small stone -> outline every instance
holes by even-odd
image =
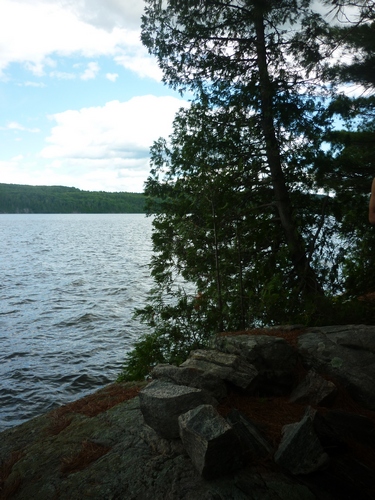
[[[273,448],[254,423],[250,421],[247,417],[234,408],[227,417],[227,420],[238,436],[242,446],[244,458],[251,460],[261,459],[271,455],[273,452]]]
[[[258,393],[264,395],[281,395],[289,393],[294,383],[294,372],[298,359],[297,353],[284,339],[267,335],[236,335],[228,336],[222,335],[215,338],[215,348],[220,351],[230,354],[240,356],[246,363],[255,367],[258,372],[257,381],[258,386],[257,389]]]
[[[225,398],[227,394],[227,388],[225,382],[211,373],[208,373],[198,367],[188,366],[182,366],[178,367],[173,365],[165,364],[158,364],[153,369],[151,373],[152,377],[166,382],[198,388],[206,391],[219,401]]]
[[[146,386],[139,394],[140,402],[140,406],[145,422],[163,437],[167,439],[174,439],[179,437],[178,417],[183,413],[202,404],[210,404],[216,406],[218,402],[204,391],[190,387],[173,384],[156,380]]]
[[[246,390],[254,389],[257,385],[258,371],[252,364],[248,363],[238,355],[225,353],[215,350],[198,350],[191,352],[189,358],[180,367],[188,367],[198,369],[205,373],[220,379],[231,383],[236,386]]]
[[[283,433],[281,442],[274,458],[276,463],[288,470],[294,475],[303,474],[308,474],[316,471],[327,465],[329,459],[328,456],[324,451],[320,442],[315,432],[313,422],[313,414],[315,410],[309,410],[305,415],[300,422],[284,426],[282,430]]]
[[[290,402],[307,403],[316,406],[330,406],[336,397],[338,392],[334,383],[326,380],[313,370],[310,370],[307,374],[305,378],[296,388],[292,393],[290,398]]]
[[[242,465],[240,457],[241,453],[240,441],[232,428],[222,416],[210,405],[202,405],[187,412],[179,417],[180,436],[185,448],[195,467],[202,476],[207,479],[213,479],[230,473],[240,468]]]

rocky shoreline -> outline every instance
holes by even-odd
[[[0,434],[0,499],[31,499],[152,499],[217,500],[221,499],[320,500],[371,499],[375,497],[375,327],[350,325],[310,329],[286,327],[222,335],[217,337],[211,349],[193,352],[185,363],[179,367],[160,365],[154,368],[151,382],[113,384],[91,395]]]

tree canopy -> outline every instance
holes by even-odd
[[[147,307],[137,313],[153,330],[139,341],[125,363],[124,376],[139,376],[155,362],[166,361],[180,362],[191,348],[205,345],[214,333],[287,322],[313,324],[339,322],[374,321],[373,308],[357,298],[375,290],[373,273],[375,244],[374,233],[367,220],[368,194],[374,172],[374,135],[373,96],[364,94],[375,86],[368,77],[374,49],[368,30],[372,30],[373,1],[357,1],[354,22],[349,22],[346,9],[351,2],[332,0],[319,3],[308,0],[146,0],[141,39],[151,53],[157,57],[166,84],[194,95],[190,108],[180,111],[176,117],[171,137],[157,140],[151,148],[151,169],[145,191],[148,198],[148,212],[154,216],[152,273],[156,283]],[[349,98],[345,92],[346,85],[353,82],[363,86],[362,95]],[[346,51],[351,56],[343,65],[336,55]]]
[[[145,213],[145,198],[143,194],[137,193],[126,193],[120,192],[116,193],[84,191],[77,188],[60,186],[34,186],[11,184],[0,184],[0,213]]]

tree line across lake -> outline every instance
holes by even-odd
[[[98,192],[81,190],[73,187],[53,186],[35,186],[0,183],[0,213],[145,213],[145,196],[140,193],[115,192],[113,193],[101,191]]]

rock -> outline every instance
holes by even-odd
[[[373,500],[375,497],[375,473],[349,455],[343,454],[344,455],[335,456],[331,462],[329,467],[314,474],[308,476],[304,476],[303,483],[307,486],[316,494],[315,498],[324,500],[328,499],[333,500]]]
[[[347,446],[342,436],[336,431],[325,417],[320,412],[316,411],[310,411],[310,417],[316,434],[324,450],[329,450],[331,455],[336,455],[340,453],[345,453],[347,450]]]
[[[278,449],[274,458],[276,463],[288,470],[294,475],[307,474],[317,471],[327,465],[329,460],[328,456],[324,451],[320,442],[315,432],[312,420],[316,411],[309,408],[300,422],[284,426],[282,430],[282,438]]]
[[[341,383],[355,400],[360,402],[365,407],[375,411],[375,393],[374,389],[375,371],[375,336],[374,327],[359,325],[347,326],[337,326],[314,328],[309,329],[298,338],[298,349],[304,364],[320,373],[326,374]]]
[[[145,422],[161,436],[167,439],[174,439],[179,437],[178,417],[183,413],[202,404],[210,404],[216,406],[218,402],[202,390],[190,387],[177,385],[157,380],[155,380],[145,387],[139,394],[140,402],[140,406]]]
[[[227,417],[227,420],[238,436],[243,450],[243,455],[246,460],[253,460],[262,459],[273,454],[273,449],[271,445],[263,435],[254,423],[250,421],[247,417],[237,410],[232,410]]]
[[[280,473],[271,471],[259,472],[257,473],[248,469],[238,472],[235,478],[235,483],[238,488],[246,494],[246,499],[257,500],[319,500],[334,500],[333,497],[317,497],[307,486],[300,484],[294,480]],[[231,495],[227,498],[234,498]]]
[[[298,358],[297,352],[282,338],[265,335],[226,335],[216,337],[215,344],[216,349],[226,353],[238,355],[251,365],[255,366],[259,373],[258,380],[261,384],[264,395],[280,395],[289,392],[293,385],[294,381],[294,370],[297,364]]]
[[[290,399],[291,402],[306,403],[316,406],[330,406],[336,397],[338,392],[336,386],[330,381],[328,381],[322,377],[313,370],[310,370],[307,374],[305,378],[296,388],[292,393]]]
[[[354,440],[371,447],[375,447],[375,429],[373,421],[364,416],[340,410],[330,410],[321,417],[320,417],[324,422],[324,428],[327,436],[329,431],[332,438],[335,437],[337,441],[342,442],[348,439]],[[318,427],[318,433],[322,432],[323,435],[325,431],[320,431],[321,427]]]
[[[207,405],[202,405],[179,416],[179,420],[180,436],[186,450],[198,472],[206,479],[211,479],[231,473],[242,466],[240,459],[240,444],[236,434],[224,418],[219,415],[213,406]]]
[[[128,400],[118,398],[123,392],[133,394],[134,385],[126,383],[116,384],[81,401],[62,408],[1,433],[0,462],[0,497],[22,500],[59,498],[65,500],[124,498],[131,500],[173,499],[178,500],[353,500],[373,500],[375,493],[374,451],[375,445],[375,418],[356,404],[352,413],[339,409],[308,409],[301,421],[284,427],[283,436],[275,456],[279,469],[272,462],[272,448],[262,434],[262,428],[234,408],[225,421],[215,410],[216,401],[209,394],[222,395],[229,380],[258,393],[272,391],[271,384],[280,375],[283,381],[276,389],[276,394],[287,390],[288,385],[299,373],[294,369],[296,360],[282,339],[260,336],[241,335],[230,338],[220,337],[218,344],[225,350],[195,351],[182,368],[160,365],[153,370],[155,380],[136,397]],[[340,389],[350,389],[354,398],[356,389],[365,403],[371,400],[371,388],[375,387],[375,378],[372,374],[374,349],[375,327],[341,327],[312,328],[299,337],[299,357],[315,372],[308,374],[304,395],[317,404],[326,403],[321,387],[320,373],[342,383]],[[246,411],[255,398],[233,388],[222,409],[239,407]],[[275,401],[275,419],[281,403],[286,411],[287,398]],[[176,427],[180,433],[179,420],[184,442],[176,438]],[[292,396],[303,402],[305,396],[296,396],[301,387]],[[265,408],[269,408],[273,398],[267,398]],[[320,397],[314,400],[313,386]],[[238,468],[247,460],[246,467]]]
[[[166,364],[159,364],[153,368],[151,375],[153,378],[179,385],[183,385],[200,389],[206,391],[219,401],[223,399],[227,394],[227,388],[225,382],[213,374],[192,366],[183,366],[179,367]]]
[[[180,366],[198,369],[205,373],[220,379],[228,381],[236,386],[246,390],[254,389],[257,384],[258,370],[251,364],[247,363],[244,359],[237,355],[224,353],[216,350],[197,350],[191,352],[189,358]]]

